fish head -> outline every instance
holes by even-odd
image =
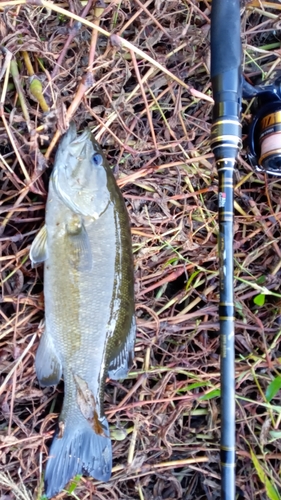
[[[104,212],[110,201],[110,192],[107,184],[108,171],[109,167],[100,147],[93,137],[90,130],[86,129],[81,135],[77,136],[75,125],[71,124],[69,129],[60,142],[56,155],[54,169],[52,175],[52,180],[55,191],[62,202],[75,213],[96,219]]]

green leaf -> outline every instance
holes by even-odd
[[[198,271],[194,271],[190,276],[187,283],[186,282],[185,289],[188,290],[189,290],[190,287],[192,282],[193,282],[196,277],[200,272],[199,269]]]
[[[172,258],[165,262],[166,263],[162,266],[165,268],[169,266],[170,265],[177,264],[179,259],[177,258],[179,257],[172,257]]]
[[[261,482],[263,483],[266,489],[267,497],[271,500],[281,500],[281,498],[277,490],[271,480],[268,478],[259,461],[251,448],[250,449],[251,457],[257,473]]]
[[[71,483],[68,489],[67,490],[68,493],[72,494],[75,490],[82,476],[83,475],[76,475],[71,482]]]
[[[235,301],[235,310],[244,320],[245,316],[242,304],[238,302]]]
[[[269,433],[270,437],[274,440],[278,440],[281,439],[281,431],[277,431],[273,430],[271,431],[269,431]]]
[[[177,391],[178,393],[187,392],[192,390],[196,388],[207,387],[211,385],[209,382],[196,382],[194,383],[193,383],[183,387]]]
[[[264,485],[265,482],[265,473],[262,467],[261,466],[259,461],[251,448],[250,449],[251,457],[255,468],[260,480]]]
[[[259,285],[263,285],[266,281],[266,277],[263,275],[261,276],[257,279],[257,284]]]
[[[120,441],[125,440],[128,434],[126,429],[124,428],[119,428],[119,429],[114,426],[110,426],[110,435],[112,440]]]
[[[212,399],[216,397],[220,397],[221,393],[220,389],[215,389],[204,395],[199,398],[201,400],[208,400]]]
[[[266,399],[269,403],[276,395],[280,389],[281,387],[281,376],[279,375],[272,380],[268,386],[265,394],[266,398]]]
[[[280,500],[281,498],[274,484],[267,478],[266,479],[265,484],[267,495],[270,499],[271,500]]]
[[[260,306],[260,307],[264,305],[265,301],[265,295],[263,294],[257,294],[259,295],[255,296],[253,300],[256,305]]]

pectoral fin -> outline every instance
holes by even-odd
[[[108,375],[110,379],[117,380],[122,379],[126,377],[129,370],[132,364],[134,356],[134,349],[136,330],[136,323],[135,318],[133,315],[131,326],[125,342],[120,348],[114,358],[110,362],[108,370]]]
[[[62,366],[60,361],[56,353],[51,337],[48,335],[46,329],[42,335],[36,354],[35,361],[36,372],[41,386],[48,386],[57,385],[61,378],[62,374]]]
[[[88,234],[82,222],[76,222],[73,218],[66,226],[66,234],[68,249],[69,249],[68,256],[70,264],[78,271],[90,271],[92,267],[92,255],[90,242]]]
[[[33,267],[37,264],[44,262],[47,258],[48,257],[47,240],[47,230],[46,225],[44,225],[36,236],[31,246],[30,251],[30,258],[32,263],[32,267]]]

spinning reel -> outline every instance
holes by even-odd
[[[281,76],[279,76],[273,84],[253,87],[245,81],[243,83],[243,96],[246,98],[256,97],[256,107],[257,111],[249,131],[249,159],[252,167],[261,172],[265,172],[275,176],[281,176]]]

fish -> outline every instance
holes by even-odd
[[[73,122],[59,144],[50,180],[46,208],[45,224],[35,238],[30,249],[30,257],[33,267],[44,262],[44,295],[45,311],[44,328],[35,357],[35,367],[40,386],[56,386],[63,376],[64,382],[64,398],[56,432],[51,445],[45,471],[45,494],[49,499],[60,492],[71,479],[78,474],[89,476],[104,482],[110,480],[112,465],[112,450],[109,427],[103,409],[105,385],[106,378],[117,380],[125,378],[133,362],[136,327],[134,297],[134,274],[131,233],[128,215],[124,200],[111,169],[103,154],[102,150],[88,128],[79,136]]]

